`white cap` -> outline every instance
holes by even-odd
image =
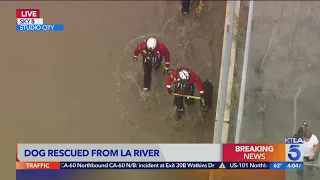
[[[154,38],[149,38],[146,43],[147,44],[147,48],[151,50],[154,50],[155,49],[157,44],[157,40]]]

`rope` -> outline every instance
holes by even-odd
[[[202,104],[203,108],[208,108],[205,104],[204,99],[200,97],[196,96],[189,95],[185,95],[176,93],[171,94],[174,96],[178,96],[190,98],[200,100],[201,104]]]
[[[202,0],[200,0],[200,1],[196,10],[197,15],[198,14],[202,13],[203,8],[204,4]]]

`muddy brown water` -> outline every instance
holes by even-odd
[[[210,119],[203,124],[198,122],[198,106],[188,108],[187,116],[180,125],[174,122],[173,117],[172,97],[166,94],[165,87],[166,76],[159,72],[153,72],[152,92],[146,93],[141,92],[142,79],[141,62],[133,62],[131,58],[133,48],[141,41],[150,36],[158,38],[167,45],[171,53],[173,67],[187,66],[196,71],[204,79],[209,79],[217,89],[219,76],[225,9],[225,2],[209,2],[205,5],[203,15],[197,19],[192,12],[188,17],[182,17],[179,11],[179,2],[148,1],[142,2],[111,2],[1,2],[0,11],[2,16],[1,55],[0,65],[1,123],[1,142],[5,142],[3,151],[9,154],[1,157],[4,162],[12,162],[12,166],[2,165],[2,171],[14,174],[15,143],[199,143],[212,142],[212,123]],[[85,176],[95,179],[197,179],[206,178],[208,174],[204,171],[104,171],[94,172],[88,171]],[[65,24],[65,32],[16,32],[14,28],[15,12],[17,8],[39,8],[41,16],[46,24]],[[8,173],[1,173],[2,179],[10,177]]]

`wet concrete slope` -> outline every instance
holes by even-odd
[[[320,124],[318,107],[320,102],[317,100],[319,85],[319,60],[319,42],[320,35],[318,31],[320,25],[316,18],[319,16],[320,3],[316,2],[256,2],[254,8],[253,25],[251,46],[248,69],[247,90],[243,130],[243,136],[243,141],[252,142],[283,142],[284,137],[292,135],[295,130],[300,126],[303,121],[309,122],[311,131],[316,133],[320,133],[316,127]]]
[[[198,122],[197,106],[188,109],[187,117],[180,124],[174,123],[173,116],[172,97],[166,94],[165,87],[166,76],[161,71],[153,73],[153,81],[151,93],[141,93],[142,77],[141,62],[133,62],[131,57],[133,49],[137,44],[150,36],[158,38],[166,44],[171,52],[173,66],[186,65],[197,71],[202,78],[211,80],[215,86],[218,83],[225,8],[224,2],[208,3],[203,16],[196,19],[192,13],[189,17],[181,17],[178,2],[119,2],[27,2],[1,3],[0,10],[3,22],[0,47],[1,51],[0,69],[1,93],[0,113],[1,123],[1,142],[8,142],[5,151],[12,153],[3,159],[12,161],[14,154],[14,144],[19,142],[36,143],[52,142],[57,143],[157,143],[212,142],[212,123],[209,121],[204,124]],[[16,8],[39,8],[46,24],[61,23],[65,25],[65,32],[14,32],[14,17]],[[108,177],[117,178],[140,179],[144,177],[155,179],[160,178],[173,179],[185,177],[186,173],[141,172],[143,171],[120,173],[109,171],[95,176],[96,179]]]
[[[318,20],[319,15],[320,3],[315,1],[275,2],[255,2],[254,11],[252,37],[248,68],[248,74],[245,107],[241,140],[244,142],[269,143],[283,143],[285,137],[292,136],[299,126],[304,122],[309,123],[309,128],[318,138],[320,132],[318,128],[320,124],[319,103],[319,90],[320,84],[319,77],[320,58],[319,45],[320,34],[319,32],[320,24]],[[287,171],[287,179],[297,179],[297,172]],[[319,171],[315,171],[313,178],[319,179],[320,175]],[[306,175],[305,179],[312,179],[310,176]]]

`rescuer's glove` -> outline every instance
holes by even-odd
[[[169,95],[172,95],[173,92],[172,89],[168,89],[167,91]]]
[[[133,56],[133,60],[136,61],[138,60],[138,56]]]
[[[170,68],[166,67],[164,69],[164,75],[166,73],[168,76],[170,74],[169,69]]]

